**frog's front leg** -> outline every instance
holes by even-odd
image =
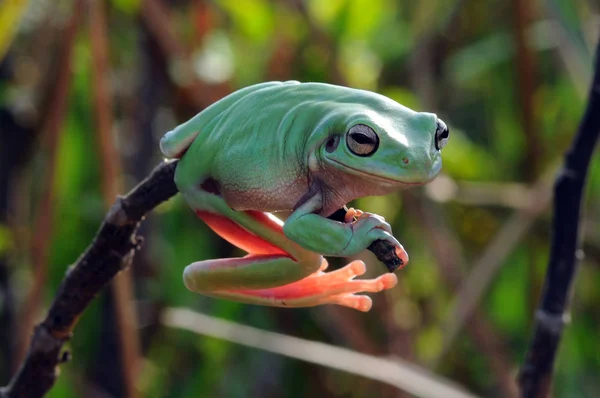
[[[209,260],[192,263],[184,270],[184,282],[190,290],[212,296],[249,303],[287,307],[304,307],[325,304],[337,304],[368,312],[371,306],[371,299],[366,296],[353,294],[360,292],[376,292],[393,287],[397,282],[396,275],[386,274],[375,279],[363,280],[353,279],[365,272],[365,265],[360,261],[353,262],[341,269],[327,273],[323,272],[327,266],[326,260],[319,254],[305,249],[284,235],[282,222],[270,214],[252,211],[238,212],[230,209],[219,195],[208,193],[195,188],[184,193],[185,197],[203,220],[222,237],[249,253],[247,257]],[[318,230],[312,233],[321,234]]]
[[[327,255],[336,256],[352,256],[366,249],[377,240],[388,241],[392,246],[398,259],[404,264],[408,263],[408,255],[401,244],[391,234],[391,227],[382,216],[353,209],[348,209],[342,222],[323,217],[317,214],[322,206],[322,197],[317,194],[298,207],[286,221],[284,228],[286,236],[298,243],[306,249]],[[316,235],[314,231],[321,231]]]

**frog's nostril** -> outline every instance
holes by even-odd
[[[449,137],[449,130],[446,124],[440,119],[438,119],[437,124],[435,136],[435,144],[436,150],[440,150],[447,144]]]

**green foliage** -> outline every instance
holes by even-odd
[[[451,139],[443,154],[445,176],[460,194],[465,184],[514,183],[527,188],[526,169],[535,167],[539,177],[559,164],[577,128],[585,102],[578,85],[582,79],[587,85],[591,53],[586,25],[591,23],[591,7],[582,2],[555,0],[547,2],[551,20],[537,19],[528,27],[534,59],[533,132],[524,131],[511,3],[492,1],[485,2],[362,0],[308,0],[302,12],[291,1],[243,0],[216,0],[201,2],[176,1],[162,21],[178,34],[174,41],[186,49],[194,76],[206,83],[207,97],[215,83],[228,85],[228,90],[271,79],[329,82],[374,90],[415,109],[439,113],[451,126]],[[224,242],[193,215],[179,196],[152,213],[143,231],[146,241],[134,264],[135,289],[144,354],[138,385],[144,397],[227,396],[367,396],[387,390],[380,383],[162,326],[153,312],[165,307],[187,307],[222,318],[301,337],[389,355],[400,355],[421,364],[438,362],[437,371],[483,396],[504,396],[490,355],[466,325],[449,347],[444,347],[445,325],[456,296],[473,265],[515,209],[492,203],[474,206],[451,190],[446,203],[434,202],[425,189],[415,188],[410,195],[359,199],[351,205],[385,216],[409,253],[412,263],[399,273],[399,287],[384,295],[374,295],[375,308],[371,314],[355,314],[343,308],[333,320],[327,309],[283,310],[248,306],[192,294],[182,285],[183,266],[201,259],[244,255]],[[93,103],[92,67],[94,59],[88,28],[81,28],[74,50],[73,79],[67,116],[61,134],[55,170],[49,170],[43,147],[37,148],[20,181],[18,213],[9,222],[0,224],[0,254],[23,260],[15,274],[21,303],[35,270],[30,269],[29,245],[43,187],[37,176],[55,172],[54,210],[45,304],[49,304],[66,272],[93,237],[106,211],[100,183],[104,172],[99,159]],[[175,60],[144,27],[143,0],[112,0],[108,4],[111,74],[108,84],[114,103],[114,135],[123,169],[122,183],[129,189],[161,159],[157,143],[161,134],[200,109],[180,87],[169,80]],[[590,231],[584,243],[587,254],[574,290],[572,323],[566,328],[557,365],[555,397],[594,396],[600,389],[600,359],[598,303],[600,299],[600,239],[596,239],[600,216],[600,157],[592,161],[584,217]],[[510,372],[519,366],[526,348],[548,257],[550,216],[547,211],[532,227],[528,235],[507,255],[478,307],[500,345]],[[95,370],[116,367],[119,349],[107,344],[105,296],[86,310],[69,345],[76,360],[62,367],[62,374],[49,397],[85,396]],[[20,31],[12,61],[38,65],[0,82],[0,106],[8,108],[23,106],[14,93],[42,91],[44,86],[30,87],[36,79],[52,76],[32,49],[57,43],[38,42],[43,23]],[[444,244],[459,244],[453,270],[436,254],[434,232],[452,234]],[[526,134],[535,134],[539,160],[528,159]],[[103,349],[114,353],[114,363],[97,363],[96,358]],[[370,275],[380,274],[384,268],[366,254]],[[57,20],[65,16],[50,6],[42,12]],[[150,113],[147,130],[140,127],[145,112]],[[555,27],[565,34],[559,41],[552,34]],[[146,144],[154,148],[151,154],[142,151]],[[457,18],[448,20],[458,4]],[[334,268],[344,261],[331,259]]]

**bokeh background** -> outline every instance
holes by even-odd
[[[168,396],[173,397],[406,397],[411,395],[378,381],[174,328],[163,315],[174,308],[185,308],[215,317],[385,358],[410,361],[483,397],[516,397],[515,376],[526,351],[549,252],[551,185],[581,117],[592,70],[592,54],[599,31],[600,7],[592,0],[441,0],[403,1],[381,0],[58,0],[3,0],[0,9],[0,386],[7,383],[27,344],[32,327],[50,303],[65,272],[89,244],[115,195],[131,188],[162,160],[157,142],[164,133],[231,91],[260,81],[290,79],[327,82],[377,91],[417,110],[435,112],[448,122],[453,135],[443,152],[444,172],[431,184],[395,195],[360,199],[352,205],[385,216],[411,256],[410,266],[399,272],[399,287],[374,297],[374,310],[365,314],[334,306],[289,310],[244,305],[195,295],[184,288],[181,277],[184,266],[195,260],[241,255],[195,218],[179,196],[158,208],[141,227],[146,240],[132,267],[85,312],[69,345],[75,359],[66,365],[50,397]],[[557,363],[554,393],[555,397],[595,397],[600,390],[600,157],[594,158],[590,172],[583,221],[585,253],[574,288],[571,325],[564,332]],[[369,253],[363,253],[371,277],[386,271]],[[344,259],[333,259],[332,267],[344,265]]]

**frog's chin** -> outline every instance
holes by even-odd
[[[372,180],[375,180],[385,185],[393,186],[404,185],[409,186],[413,185],[416,186],[425,184],[434,179],[437,175],[441,167],[439,166],[434,170],[430,173],[430,177],[422,181],[408,181],[380,174],[373,173],[365,170],[358,169],[343,163],[334,159],[328,158],[328,161],[332,162],[343,167],[350,174],[356,175],[360,177]]]

